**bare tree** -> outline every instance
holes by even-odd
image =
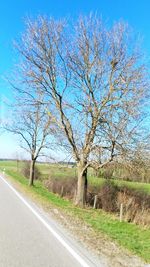
[[[38,157],[44,155],[45,149],[48,149],[50,145],[50,135],[54,132],[53,125],[50,118],[47,113],[47,110],[41,104],[41,96],[33,102],[32,98],[32,103],[29,97],[25,99],[31,104],[26,104],[27,101],[24,102],[24,98],[20,98],[17,102],[15,106],[13,111],[12,116],[9,120],[6,125],[4,125],[5,129],[20,137],[20,146],[29,154],[31,159],[30,164],[30,171],[29,184],[31,187],[34,183],[35,164]]]
[[[149,180],[150,174],[150,143],[149,136],[148,134],[146,138],[146,134],[145,133],[144,140],[140,140],[140,142],[134,142],[134,146],[129,150],[128,150],[123,159],[123,160],[122,164],[127,171],[130,177],[130,180],[146,183],[149,183],[150,179]]]
[[[24,82],[24,90],[29,93],[29,85],[35,88],[40,88],[44,96],[44,102],[50,104],[49,115],[61,130],[59,133],[59,141],[72,155],[77,164],[78,172],[78,179],[76,201],[77,205],[83,206],[86,200],[87,180],[87,171],[88,167],[101,168],[113,160],[130,141],[130,137],[134,132],[134,122],[139,120],[142,110],[140,101],[144,99],[147,86],[146,70],[142,61],[142,57],[137,48],[136,43],[127,25],[119,22],[109,29],[105,26],[101,20],[95,16],[82,17],[71,27],[66,27],[66,22],[40,17],[35,21],[28,20],[26,33],[22,37],[22,42],[17,46],[18,50],[22,56],[22,61],[21,78]],[[99,155],[97,160],[97,151]]]

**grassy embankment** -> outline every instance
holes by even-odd
[[[62,166],[58,165],[42,164],[37,164],[38,167],[42,175],[42,178],[43,180],[48,178],[49,176],[56,179],[64,178],[68,177],[68,178],[72,177],[71,178],[76,176],[76,168],[69,168]],[[126,186],[133,189],[138,190],[144,191],[145,193],[150,194],[150,184],[134,182],[130,182],[121,180],[117,180],[113,179],[114,183],[119,186]],[[18,165],[16,161],[0,161],[0,167],[1,171],[4,167],[7,170],[20,171],[24,163],[22,162],[18,162]],[[105,179],[101,178],[94,177],[92,173],[90,173],[88,179],[89,184],[96,186],[100,186],[104,183]]]
[[[27,179],[22,176],[17,172],[17,166],[15,162],[0,162],[0,170],[4,170],[2,169],[5,168],[5,172],[14,180],[22,186],[25,190],[34,195],[40,200],[51,204],[55,207],[59,208],[73,216],[76,216],[92,227],[95,231],[104,233],[109,236],[109,237],[120,245],[128,249],[128,250],[144,259],[146,262],[150,262],[150,229],[145,229],[139,226],[125,222],[120,222],[111,215],[104,212],[100,210],[86,209],[81,209],[76,207],[70,202],[54,194],[49,192],[43,185],[41,181],[36,181],[34,188],[29,188]],[[142,187],[144,191],[150,193],[150,189],[149,185],[144,184],[140,184],[140,188]],[[43,170],[44,176],[48,172],[46,168],[52,169],[52,167],[48,167],[40,164],[40,169]],[[56,168],[55,176],[64,175],[60,173],[61,169],[57,169],[57,168],[53,166],[53,174],[54,172],[54,168]],[[97,183],[103,183],[102,179],[99,181],[95,178],[90,177],[90,181]],[[137,183],[132,183],[135,188],[138,188]],[[70,169],[67,171],[72,173],[74,172]],[[22,165],[19,165],[18,169],[20,169]]]

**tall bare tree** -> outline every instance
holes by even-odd
[[[17,102],[12,113],[8,123],[4,125],[5,129],[14,134],[19,136],[20,144],[21,148],[22,148],[29,154],[31,159],[30,164],[30,171],[29,184],[31,187],[34,183],[35,164],[38,157],[44,155],[45,149],[49,149],[50,143],[50,137],[54,131],[53,124],[50,118],[46,109],[41,104],[41,97],[33,101],[33,97],[32,102],[29,96],[25,99],[21,97]],[[28,99],[28,104],[26,103]]]
[[[145,67],[143,63],[141,54],[137,48],[137,44],[131,34],[129,27],[125,24],[120,22],[109,28],[97,17],[91,15],[87,17],[80,17],[77,22],[70,27],[63,21],[56,21],[52,19],[41,17],[34,21],[27,20],[27,31],[26,31],[17,47],[22,57],[22,61],[21,78],[24,83],[24,90],[29,93],[29,86],[36,88],[40,88],[44,96],[44,103],[50,103],[49,115],[61,130],[59,134],[59,140],[72,155],[77,164],[78,172],[78,179],[76,201],[77,205],[83,206],[86,200],[87,180],[87,171],[88,167],[100,168],[112,161],[124,147],[128,145],[135,128],[134,122],[139,120],[142,109],[140,105],[145,96],[145,92],[148,86]],[[100,157],[96,157],[98,151]]]

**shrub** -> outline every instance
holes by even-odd
[[[108,167],[104,169],[103,176],[105,179],[111,179],[113,177],[113,173],[114,171],[112,166],[108,166]]]
[[[114,212],[118,211],[117,201],[117,197],[119,190],[119,189],[112,181],[108,180],[106,180],[104,184],[100,187],[95,186],[90,186],[89,189],[87,196],[87,203],[89,206],[93,206],[94,204],[94,198],[96,194],[97,196],[97,201],[96,208],[101,208],[106,211],[110,212]]]
[[[102,206],[100,195],[99,192],[100,194],[101,186],[99,185],[100,186],[96,185],[89,185],[88,188],[86,203],[88,206],[92,206],[93,208],[94,203],[94,199],[97,194],[97,202],[96,206],[97,210],[99,207],[99,209],[103,207]]]
[[[124,209],[124,220],[129,222],[133,222],[137,224],[140,224],[149,226],[150,224],[150,196],[143,192],[142,192],[127,188],[128,187],[122,187],[118,195],[118,208],[122,202]]]
[[[119,189],[112,181],[106,180],[102,187],[101,188],[99,195],[101,199],[102,207],[102,209],[109,212],[113,212],[118,211],[117,201],[117,197],[119,190]]]
[[[102,177],[106,179],[110,179],[113,178],[114,168],[113,164],[111,164],[104,167],[105,168],[100,169],[97,175],[95,176],[99,177]]]
[[[26,161],[23,166],[21,172],[28,180],[30,176],[30,161]],[[35,168],[34,179],[36,180],[41,178],[41,173],[36,165],[35,164]]]
[[[108,179],[104,184],[99,186],[95,185],[96,186],[90,185],[88,188],[87,197],[86,201],[87,205],[93,207],[94,201],[95,196],[97,196],[96,208],[105,210],[106,212],[110,212],[119,213],[120,205],[123,204],[123,219],[126,221],[144,225],[150,225],[150,196],[145,193],[133,190],[127,187],[123,187],[121,188],[116,185]],[[68,199],[74,199],[75,194],[76,190],[77,179],[73,177],[59,177],[55,178],[51,177],[45,183],[45,185],[48,189],[50,191]]]
[[[60,177],[62,178],[49,178],[45,183],[45,185],[49,191],[59,194],[62,197],[66,197],[70,199],[73,199],[74,197],[77,181],[77,179],[73,177],[74,178],[64,178]]]

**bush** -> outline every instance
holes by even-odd
[[[111,179],[113,177],[113,173],[114,171],[112,166],[108,166],[108,167],[104,169],[103,173],[103,177],[106,179]]]
[[[119,214],[120,206],[123,203],[123,220],[134,223],[139,224],[146,225],[146,226],[150,225],[150,196],[142,192],[136,191],[127,187],[123,187],[121,188],[116,185],[108,179],[102,186],[96,186],[90,185],[88,188],[87,197],[86,201],[87,205],[93,207],[94,203],[95,196],[97,196],[96,208],[105,210],[107,212],[113,212]],[[51,178],[45,182],[45,185],[48,189],[50,191],[68,199],[74,199],[75,194],[76,190],[77,179],[73,177],[67,178],[63,177]]]
[[[101,169],[99,171],[95,176],[100,177],[107,179],[109,179],[113,178],[114,169],[114,165],[113,164],[109,164],[111,165],[108,165]]]
[[[97,210],[99,207],[99,209],[103,207],[102,206],[100,195],[99,192],[100,194],[101,186],[99,185],[100,186],[96,185],[89,185],[88,188],[86,203],[88,206],[92,206],[93,208],[94,203],[94,199],[97,194],[97,202],[96,206]]]
[[[150,196],[143,192],[133,190],[126,187],[122,187],[118,195],[118,205],[119,207],[122,202],[124,209],[124,220],[129,222],[133,222],[137,224],[140,224],[149,226],[150,224]]]
[[[73,177],[74,178],[65,178],[59,177],[61,178],[49,178],[45,183],[45,185],[50,192],[56,193],[60,195],[62,197],[66,197],[70,199],[73,199],[75,194],[76,185],[77,183],[77,179]]]
[[[95,186],[96,187],[90,186],[87,196],[87,203],[89,206],[93,206],[94,204],[94,199],[97,194],[97,201],[96,208],[101,208],[106,211],[109,212],[114,212],[118,211],[117,201],[117,197],[119,190],[119,189],[112,181],[108,180],[106,180],[104,184],[101,187],[97,188],[99,187]]]
[[[106,181],[105,182],[101,188],[99,195],[99,196],[101,200],[102,205],[102,209],[108,212],[114,212],[118,211],[117,201],[117,197],[119,190],[119,188],[112,182],[108,180]]]
[[[26,161],[24,164],[24,166],[22,168],[21,172],[28,180],[30,176],[30,161]],[[36,165],[35,164],[35,168],[34,179],[36,180],[41,178],[41,173]]]

